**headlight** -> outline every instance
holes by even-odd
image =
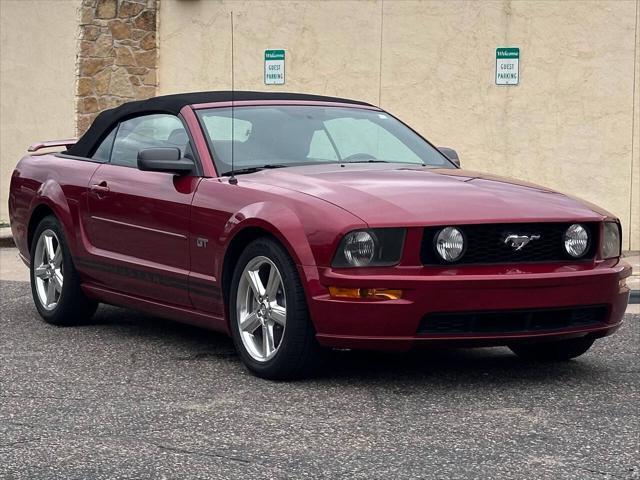
[[[354,266],[366,266],[373,260],[376,248],[376,243],[372,234],[366,231],[359,231],[357,232],[352,232],[345,237],[344,248],[344,255],[348,263]]]
[[[461,231],[454,227],[446,227],[438,232],[435,238],[435,244],[436,250],[443,260],[450,262],[454,262],[461,258],[464,251],[465,243],[464,237]]]
[[[621,253],[621,236],[620,225],[616,222],[604,222],[604,233],[602,247],[602,257],[605,259],[619,257]]]
[[[588,233],[584,226],[577,224],[573,224],[566,229],[564,236],[564,243],[565,249],[569,255],[575,258],[582,257],[588,249],[590,241]]]
[[[406,229],[400,228],[379,228],[353,231],[345,235],[340,244],[332,262],[332,266],[338,267],[392,266],[400,262]]]

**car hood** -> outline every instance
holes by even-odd
[[[322,199],[350,212],[372,226],[485,223],[536,221],[599,221],[611,214],[596,206],[536,185],[495,176],[459,169],[440,169],[399,164],[330,164],[265,170],[242,176],[245,180],[292,190]]]

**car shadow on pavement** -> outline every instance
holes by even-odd
[[[495,382],[534,385],[540,383],[587,380],[591,382],[606,378],[615,364],[600,353],[598,341],[593,349],[582,357],[572,361],[552,364],[521,361],[505,347],[471,349],[431,347],[405,352],[329,351],[324,366],[317,375],[300,383],[374,384],[380,382],[388,384],[437,384],[439,388],[462,384],[490,384]],[[161,318],[141,312],[111,306],[101,305],[90,324],[77,327],[66,327],[59,330],[75,329],[78,342],[87,330],[89,338],[98,337],[101,344],[119,348],[135,348],[138,352],[151,351],[166,356],[166,361],[231,362],[241,375],[247,374],[235,351],[231,339],[223,334]],[[39,318],[31,301],[28,283],[3,281],[3,329],[7,327],[4,322],[13,322],[11,317],[20,315],[20,328],[50,329],[49,334],[55,335],[57,327],[46,326]],[[30,328],[25,325],[25,321],[34,323]]]
[[[577,382],[582,377],[591,381],[607,374],[607,368],[588,360],[594,353],[588,353],[580,359],[561,363],[527,362],[518,358],[505,347],[483,348],[462,348],[428,347],[405,352],[345,351],[328,351],[322,369],[312,378],[301,382],[338,382],[342,383],[409,382],[420,380],[424,382],[436,382],[442,386],[464,383],[493,382],[497,377],[502,384],[511,380],[520,383],[545,383],[552,379],[558,380],[570,378]],[[142,341],[161,341],[165,344],[177,346],[175,354],[169,353],[171,349],[167,348],[167,354],[176,360],[218,361],[222,358],[237,363],[237,369],[244,369],[236,353],[231,339],[223,334],[141,313],[109,306],[100,308],[93,324],[112,329],[115,334],[129,335],[133,334]]]
[[[400,353],[378,352],[333,352],[329,361],[328,367],[319,378],[330,377],[334,380],[363,381],[381,380],[401,383],[414,381],[419,379],[425,382],[436,383],[441,387],[466,383],[491,383],[498,382],[503,385],[512,381],[519,383],[547,383],[551,379],[570,378],[577,380],[582,377],[592,380],[601,375],[606,376],[606,369],[599,365],[592,364],[587,358],[559,363],[529,362],[519,359],[505,347],[483,348],[438,348],[427,348]]]

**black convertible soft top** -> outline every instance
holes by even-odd
[[[184,106],[193,104],[230,101],[265,100],[294,100],[336,102],[371,106],[367,103],[342,98],[294,93],[266,92],[240,91],[209,91],[159,96],[144,100],[125,103],[118,107],[101,112],[83,136],[74,145],[67,149],[67,154],[83,157],[89,157],[116,124],[126,119],[145,114],[164,113],[177,115]]]

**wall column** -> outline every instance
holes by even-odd
[[[79,28],[78,53],[76,65],[76,133],[79,137],[85,132],[99,112],[132,100],[149,98],[156,94],[157,80],[157,18],[158,0],[83,0],[79,12]]]

